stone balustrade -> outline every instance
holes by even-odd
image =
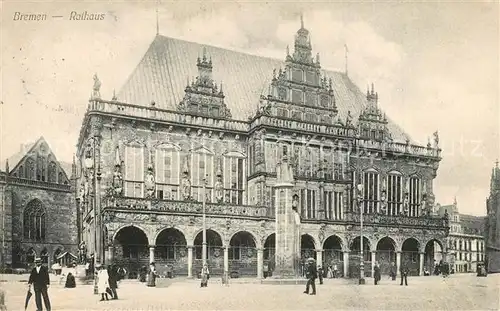
[[[388,225],[392,226],[396,225],[401,226],[406,226],[428,228],[446,228],[445,220],[441,217],[431,216],[414,217],[410,217],[402,215],[393,215],[371,214],[363,214],[363,223],[366,225]],[[354,223],[355,225],[360,223],[360,217],[359,213],[346,213],[346,221],[350,223]]]
[[[40,188],[47,188],[59,190],[64,191],[71,191],[71,187],[70,185],[54,183],[44,181],[34,180],[10,176],[7,181],[10,184],[27,185]]]
[[[310,132],[317,134],[333,135],[338,136],[350,136],[354,137],[355,132],[355,128],[346,128],[341,126],[317,124],[277,118],[269,116],[262,116],[252,121],[250,125],[250,129],[254,128],[261,125],[266,125],[293,130],[301,131]]]
[[[117,198],[109,197],[103,199],[102,209],[117,209],[136,210],[162,212],[194,214],[201,214],[203,209],[201,202],[191,201],[156,200],[140,198],[133,198],[119,197]],[[255,218],[268,218],[268,211],[267,207],[243,205],[237,205],[226,203],[206,203],[206,215],[213,215],[236,216]]]
[[[89,102],[88,108],[87,112],[101,112],[133,117],[150,119],[154,120],[170,122],[196,126],[216,128],[247,133],[248,131],[248,123],[241,121],[234,120],[216,119],[208,117],[187,115],[180,112],[150,107],[138,106],[113,101],[93,100]]]
[[[430,147],[424,147],[416,145],[408,144],[393,142],[380,142],[376,141],[356,139],[356,147],[359,149],[363,149],[367,150],[371,149],[379,151],[394,153],[403,154],[408,154],[421,156],[440,157],[440,150]]]

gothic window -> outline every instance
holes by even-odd
[[[278,88],[278,98],[281,100],[286,101],[288,96],[287,95],[287,89],[283,87],[279,87],[281,88]]]
[[[46,248],[45,248],[41,251],[40,256],[40,258],[43,264],[44,264],[48,265],[49,261],[48,263],[48,252]]]
[[[130,197],[134,197],[143,198],[144,169],[144,147],[140,146],[134,146],[130,145],[125,147],[125,173],[124,180],[125,196]]]
[[[421,193],[420,184],[420,180],[416,177],[411,177],[409,180],[409,215],[412,216],[418,216],[419,212],[420,200]]]
[[[245,156],[240,154],[230,154],[225,155],[223,159],[224,175],[223,173],[225,198],[227,204],[228,203],[242,205],[243,203],[244,190],[245,171]]]
[[[302,82],[303,80],[303,71],[300,69],[292,69],[292,80],[296,82]]]
[[[333,159],[332,150],[329,148],[323,148],[323,158],[324,158],[323,162],[324,174],[324,178],[327,180],[332,180],[334,175],[333,172]]]
[[[397,172],[393,172],[388,174],[387,179],[387,213],[390,215],[396,215],[400,213],[402,209],[402,199],[403,195],[402,186],[402,178],[401,174]]]
[[[19,178],[24,178],[25,176],[24,167],[22,164],[19,168],[18,173],[19,171]]]
[[[26,161],[26,174],[25,174],[27,179],[35,180],[35,164],[33,159],[32,158],[28,158]]]
[[[266,167],[266,171],[272,173],[276,172],[276,168],[278,160],[278,155],[277,144],[274,142],[265,141],[265,153]]]
[[[157,197],[160,199],[177,200],[178,198],[180,175],[180,155],[179,148],[177,148],[172,145],[164,145],[158,147],[155,152],[155,162],[156,184]]]
[[[303,92],[300,90],[293,89],[292,92],[292,102],[298,104],[302,104],[303,102]]]
[[[64,176],[62,172],[59,172],[58,175],[58,182],[61,184],[67,184],[66,180],[65,182],[63,175]]]
[[[214,179],[214,155],[209,151],[205,149],[201,149],[198,151],[193,153],[191,157],[192,163],[192,169],[191,171],[193,198],[198,201],[203,202],[203,181],[206,177],[206,183],[205,194],[206,202],[211,202],[212,195],[212,191],[215,180]]]
[[[364,173],[363,183],[364,187],[363,186],[364,195],[363,193],[364,199],[364,213],[373,213],[378,211],[379,195],[379,174],[375,171],[368,171]]]
[[[39,200],[36,199],[29,202],[24,211],[23,218],[23,225],[24,237],[26,240],[39,241],[44,241],[46,234],[46,218],[45,211],[42,204]]]
[[[48,172],[48,182],[52,183],[56,183],[56,163],[52,161],[49,163]]]

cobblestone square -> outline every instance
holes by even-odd
[[[119,287],[119,300],[104,302],[99,302],[100,297],[92,294],[92,285],[80,286],[74,289],[65,289],[60,285],[55,284],[49,289],[53,310],[265,310],[360,310],[364,309],[377,310],[498,310],[500,291],[499,287],[500,275],[491,275],[486,278],[477,278],[474,274],[454,275],[446,279],[438,277],[417,277],[409,278],[409,286],[399,286],[399,281],[391,281],[387,278],[383,278],[380,286],[374,286],[371,279],[367,279],[367,284],[363,286],[355,285],[353,280],[326,279],[324,285],[317,285],[317,296],[303,295],[303,286],[286,285],[282,286],[256,284],[255,280],[236,280],[229,286],[222,286],[218,280],[214,280],[207,288],[200,288],[197,280],[176,279],[167,287],[147,288],[144,284],[133,281],[122,282]],[[17,280],[2,283],[5,290],[8,310],[22,310],[26,292],[26,283]],[[27,310],[35,310],[34,296]]]

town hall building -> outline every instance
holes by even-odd
[[[121,90],[109,100],[100,96],[101,81],[94,75],[94,88],[80,132],[77,155],[77,202],[82,215],[79,225],[85,250],[100,263],[113,262],[128,267],[131,275],[151,261],[156,262],[160,270],[167,264],[173,267],[175,275],[196,276],[202,266],[202,213],[205,202],[207,230],[208,262],[212,275],[228,273],[233,277],[247,275],[261,277],[273,267],[275,240],[275,211],[282,203],[275,198],[276,166],[285,162],[293,168],[294,189],[301,218],[301,253],[303,258],[314,257],[322,266],[337,265],[341,275],[356,278],[359,274],[359,261],[364,260],[366,276],[372,275],[376,260],[385,274],[392,262],[399,266],[404,262],[409,266],[412,275],[422,275],[425,266],[434,267],[435,246],[445,255],[449,228],[447,217],[432,216],[434,202],[433,183],[441,159],[438,134],[425,146],[416,145],[405,132],[382,112],[373,84],[365,94],[343,73],[322,68],[319,53],[313,53],[309,32],[302,23],[291,48],[283,47],[283,61],[157,35],[142,59]],[[364,215],[363,243],[360,243],[360,207]],[[365,250],[360,258],[360,244]]]

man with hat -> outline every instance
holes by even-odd
[[[304,292],[305,294],[309,294],[309,289],[310,285],[312,287],[312,291],[311,295],[316,295],[316,291],[315,280],[317,277],[317,270],[315,261],[312,257],[307,260],[306,274],[306,278],[308,279],[306,286],[306,290]]]
[[[50,280],[48,270],[45,266],[42,266],[41,259],[36,257],[35,262],[35,266],[32,270],[28,282],[30,290],[32,283],[35,293],[35,298],[37,309],[39,311],[43,311],[42,300],[42,295],[44,302],[47,311],[51,311],[51,307],[50,300],[48,294],[48,288],[50,284]]]

